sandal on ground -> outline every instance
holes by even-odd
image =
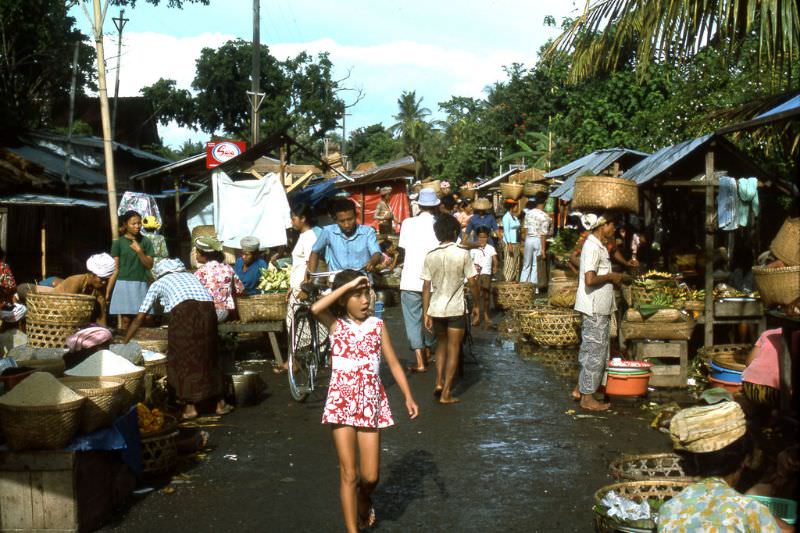
[[[375,526],[376,520],[376,514],[374,508],[370,507],[366,520],[359,519],[358,524],[358,528],[361,530],[366,529],[370,529]]]
[[[407,366],[407,371],[411,373],[424,373],[428,371],[428,367],[422,367],[422,368],[415,366]]]

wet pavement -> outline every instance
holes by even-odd
[[[455,393],[463,403],[443,407],[433,401],[433,373],[411,375],[409,380],[422,414],[411,422],[403,412],[402,395],[385,368],[383,377],[397,426],[382,432],[381,480],[373,500],[379,522],[374,531],[592,531],[593,492],[612,481],[608,474],[608,463],[621,453],[656,453],[670,450],[668,437],[648,427],[651,416],[635,402],[616,402],[613,412],[593,415],[580,411],[569,395],[577,374],[574,352],[532,349],[529,345],[518,348],[492,331],[475,332],[474,359],[467,358],[464,377]],[[320,424],[324,392],[302,404],[291,401],[285,375],[275,375],[262,363],[269,396],[257,406],[241,408],[223,419],[224,426],[210,429],[213,450],[196,464],[183,468],[184,476],[170,485],[170,493],[157,490],[136,498],[131,507],[117,516],[103,531],[343,531],[338,498],[338,469],[329,428]],[[398,354],[411,360],[403,331],[400,310],[394,306],[385,313]]]

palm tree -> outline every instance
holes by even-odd
[[[535,168],[545,168],[549,171],[550,155],[551,148],[550,143],[551,139],[547,133],[529,131],[525,133],[524,140],[520,139],[515,140],[519,150],[515,152],[503,157],[502,162],[515,161],[522,159],[529,166]]]
[[[390,131],[402,140],[405,152],[413,157],[416,162],[415,178],[419,179],[423,141],[432,126],[425,120],[432,113],[429,109],[422,106],[422,97],[417,100],[415,91],[403,91],[397,102],[400,111],[393,117],[397,122],[390,127]]]
[[[549,47],[545,55],[553,57],[559,52],[572,52],[571,76],[573,80],[585,79],[601,71],[620,68],[634,52],[640,74],[644,73],[650,61],[679,61],[689,58],[707,46],[725,48],[733,54],[743,45],[749,35],[755,33],[759,39],[759,51],[767,66],[775,73],[783,72],[785,66],[797,61],[800,50],[800,20],[797,0],[590,0],[586,0],[586,8]]]

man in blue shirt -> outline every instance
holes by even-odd
[[[373,228],[357,224],[356,219],[356,209],[353,202],[345,198],[335,198],[331,206],[331,214],[336,223],[324,227],[312,249],[308,264],[308,272],[316,272],[320,255],[324,255],[330,270],[335,271],[346,269],[361,270],[371,272],[381,263],[381,251],[378,244],[376,232]]]
[[[473,205],[473,215],[469,220],[465,232],[465,241],[473,243],[476,239],[476,233],[478,228],[483,227],[490,229],[490,244],[495,244],[495,237],[497,236],[498,226],[497,221],[492,211],[492,204],[487,198],[479,198]]]
[[[261,293],[257,287],[260,281],[261,275],[260,270],[268,268],[267,262],[261,256],[260,249],[260,242],[257,237],[248,236],[240,240],[240,246],[242,250],[242,255],[235,261],[234,270],[236,274],[241,280],[244,286],[246,295],[253,295]]]

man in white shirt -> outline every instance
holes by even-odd
[[[434,214],[438,208],[440,201],[433,189],[425,188],[420,191],[417,200],[420,211],[420,215],[404,220],[401,227],[398,246],[404,249],[405,255],[400,284],[401,303],[407,337],[416,357],[416,366],[408,367],[411,372],[425,372],[430,358],[430,350],[434,344],[434,336],[423,328],[422,297],[423,281],[420,277],[426,255],[438,246],[439,242],[434,232]]]
[[[594,216],[589,228],[590,234],[583,245],[580,261],[579,284],[574,308],[583,315],[582,330],[582,340],[579,353],[580,372],[577,386],[573,393],[574,399],[580,399],[581,408],[596,411],[607,410],[611,404],[598,402],[593,396],[601,384],[609,353],[610,331],[610,316],[616,309],[613,291],[614,286],[620,284],[622,275],[612,271],[609,253],[603,241],[614,238],[615,228],[615,216],[609,212],[599,217]]]

